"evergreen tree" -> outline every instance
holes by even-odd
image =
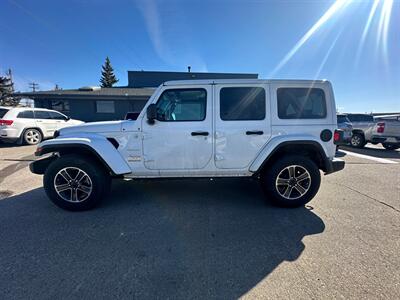
[[[101,87],[105,88],[109,88],[113,86],[113,84],[117,83],[119,81],[116,77],[114,73],[113,67],[112,67],[108,56],[106,59],[105,63],[102,67],[102,75],[100,80],[101,86]]]
[[[0,105],[7,106],[15,106],[19,104],[20,98],[13,95],[14,91],[14,85],[10,76],[0,76]]]

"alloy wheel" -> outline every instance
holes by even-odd
[[[27,143],[32,144],[36,144],[40,142],[40,133],[36,130],[27,130],[27,132],[25,134],[25,138]]]
[[[58,172],[54,178],[54,188],[57,193],[63,200],[76,203],[85,201],[91,194],[93,189],[92,181],[87,173],[80,169],[75,167],[67,167],[62,169]]]
[[[303,167],[299,165],[290,165],[282,170],[278,175],[275,183],[276,189],[279,194],[286,199],[290,200],[294,200],[299,198],[306,194],[310,188],[311,184],[311,177],[309,172]]]

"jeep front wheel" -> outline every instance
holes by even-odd
[[[77,155],[64,155],[52,162],[46,170],[43,179],[44,188],[48,196],[53,203],[62,208],[67,210],[76,211],[88,210],[98,205],[102,199],[107,193],[111,183],[111,179],[109,175],[99,164],[88,157]]]
[[[319,169],[313,161],[305,157],[297,156],[289,156],[281,159],[265,170],[261,177],[261,182],[263,190],[265,191],[267,200],[278,206],[285,207],[299,207],[311,201],[318,191],[321,179]]]

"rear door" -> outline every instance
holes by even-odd
[[[268,85],[264,84],[249,84],[243,85],[227,84],[215,85],[216,112],[215,117],[215,164],[217,168],[224,169],[246,169],[255,158],[261,149],[269,139],[271,135],[270,128],[270,111]]]
[[[49,137],[53,136],[54,132],[57,128],[57,120],[52,119],[52,118],[49,112],[47,111],[38,110],[34,110],[34,113],[36,121],[37,126],[41,129],[45,137]]]

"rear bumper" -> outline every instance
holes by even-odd
[[[344,161],[340,159],[335,158],[331,160],[328,160],[326,163],[326,170],[325,175],[333,173],[344,169],[345,166],[345,162]]]
[[[372,136],[371,141],[375,143],[393,143],[395,144],[400,143],[400,137],[386,136]]]

